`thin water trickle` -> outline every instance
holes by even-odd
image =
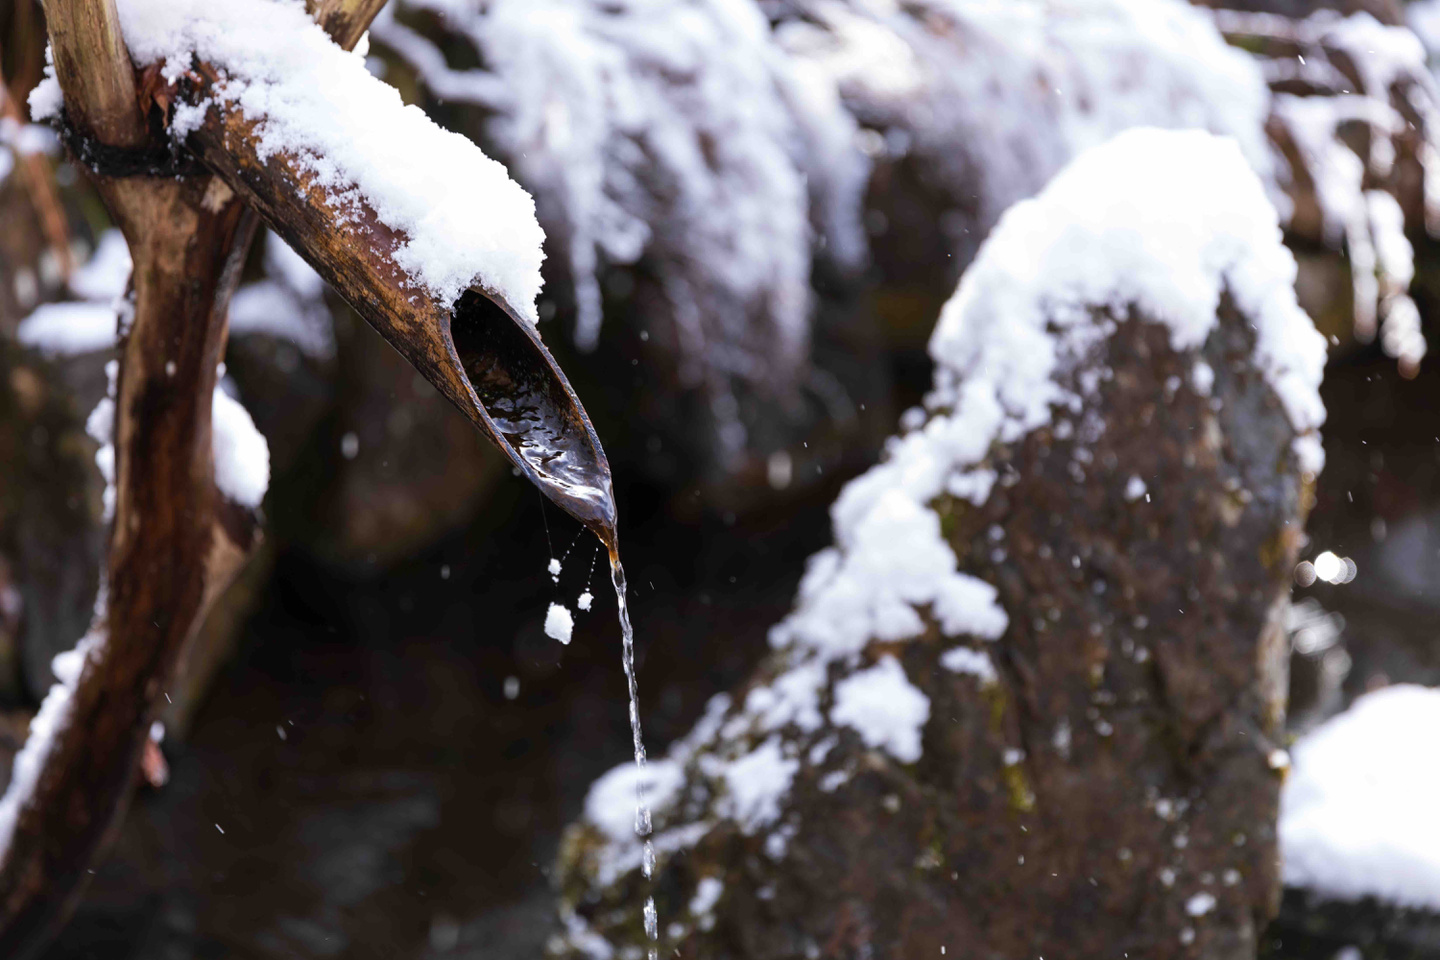
[[[646,757],[640,719],[634,661],[634,637],[628,609],[625,577],[617,549],[615,504],[608,463],[594,430],[564,376],[534,330],[479,291],[470,290],[453,305],[450,345],[471,390],[471,403],[457,402],[545,495],[594,533],[608,549],[622,632],[622,661],[629,694],[629,713],[635,762],[638,767],[635,830],[643,845],[643,872],[653,889],[655,855],[651,839],[652,825],[645,780]],[[658,918],[653,896],[646,896],[644,922],[650,945],[649,960],[658,960]],[[551,577],[557,584],[565,557],[555,558],[547,525]],[[588,610],[589,579],[579,607]]]
[[[655,854],[650,836],[653,828],[651,813],[646,795],[648,786],[644,775],[647,763],[639,711],[638,683],[636,679],[634,659],[634,633],[628,609],[627,588],[624,571],[613,545],[610,549],[612,580],[616,593],[619,619],[622,632],[622,663],[629,695],[629,714],[635,763],[640,774],[637,778],[635,832],[643,841],[642,871],[648,882],[653,880]],[[658,917],[653,895],[647,897],[644,907],[644,925],[650,945],[649,960],[658,960]]]

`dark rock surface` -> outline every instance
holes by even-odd
[[[1282,616],[1310,493],[1289,450],[1294,430],[1251,360],[1251,335],[1243,318],[1227,305],[1202,354],[1216,372],[1213,400],[1181,385],[1196,356],[1171,350],[1164,328],[1132,315],[1071,376],[1108,369],[1085,408],[1106,423],[1087,457],[1076,457],[1080,442],[1043,428],[991,452],[991,464],[1003,478],[982,508],[945,498],[933,504],[962,569],[993,582],[1010,617],[1009,631],[989,649],[1000,673],[993,685],[939,666],[947,640],[935,625],[909,644],[872,643],[863,661],[892,652],[932,705],[919,763],[905,765],[863,744],[851,730],[781,728],[781,738],[800,760],[776,831],[753,832],[728,815],[712,769],[735,732],[699,733],[678,795],[656,813],[657,844],[694,824],[698,839],[660,860],[655,887],[663,951],[694,957],[915,957],[952,949],[964,957],[1160,955],[1251,958],[1279,895],[1274,826],[1280,779],[1269,755],[1281,742],[1286,653]],[[645,887],[635,863],[607,883],[596,872],[607,857],[603,835],[584,820],[572,830],[561,859],[562,909],[575,919],[558,955],[586,956],[585,938],[596,934],[624,949],[645,947],[639,915]],[[710,917],[692,916],[690,907],[704,878],[720,879],[724,889]],[[762,666],[750,687],[772,681],[790,666],[783,652]],[[1126,478],[1143,476],[1154,499],[1125,499]],[[838,732],[837,747],[811,752]]]

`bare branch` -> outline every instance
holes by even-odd
[[[128,147],[140,146],[146,139],[145,124],[138,108],[135,75],[120,31],[114,0],[45,0],[44,6],[57,74],[65,99],[71,122],[106,145]]]
[[[307,0],[306,6],[312,17],[321,24],[336,42],[345,49],[353,49],[380,10],[384,7],[386,0]]]

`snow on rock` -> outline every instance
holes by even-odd
[[[563,644],[569,644],[572,637],[574,621],[571,611],[564,605],[557,603],[551,603],[548,607],[544,625],[544,630],[547,636],[558,641]]]
[[[587,820],[600,829],[607,838],[618,843],[637,843],[635,834],[636,798],[638,789],[643,788],[648,801],[655,809],[667,806],[683,784],[683,770],[668,759],[653,760],[642,768],[633,763],[617,766],[595,781],[587,794],[584,810]]]
[[[997,682],[998,675],[993,662],[986,652],[967,647],[956,647],[944,652],[940,658],[941,667],[956,673],[972,676],[983,686]]]
[[[982,645],[1003,635],[1010,622],[993,586],[959,570],[956,555],[942,534],[936,501],[948,497],[984,504],[996,479],[988,459],[995,443],[1013,443],[1081,404],[1068,373],[1115,328],[1096,308],[1123,315],[1131,307],[1166,328],[1175,349],[1197,351],[1215,327],[1222,294],[1230,295],[1256,331],[1255,360],[1299,435],[1296,459],[1308,472],[1320,469],[1317,429],[1325,415],[1318,392],[1326,345],[1294,300],[1295,263],[1282,244],[1278,216],[1236,141],[1201,131],[1135,129],[1073,160],[1036,198],[1020,202],[1001,218],[941,315],[929,349],[936,364],[935,387],[905,433],[891,440],[881,463],[847,484],[831,510],[835,545],[811,557],[792,613],[771,631],[772,656],[741,698],[716,697],[700,723],[667,753],[676,784],[654,808],[655,822],[678,850],[725,821],[764,839],[778,857],[801,824],[787,794],[801,777],[830,792],[852,776],[846,767],[820,772],[846,733],[903,764],[919,761],[932,705],[892,649],[895,644],[946,642],[936,654],[940,667],[989,685],[999,678]],[[606,886],[617,863],[639,864],[633,837],[605,841],[600,859],[610,872],[585,877]],[[1068,744],[1068,726],[1055,737]]]
[[[786,757],[779,739],[772,737],[750,752],[726,763],[708,755],[701,758],[702,767],[709,775],[722,778],[727,789],[721,807],[722,815],[737,822],[748,834],[775,823],[780,815],[782,802],[800,765],[799,759]]]
[[[631,762],[614,768],[596,780],[587,793],[583,812],[584,821],[599,831],[602,846],[596,853],[594,868],[602,883],[608,883],[627,872],[641,868],[644,856],[643,841],[637,835],[636,798],[641,790],[652,811],[665,811],[676,802],[684,783],[684,771],[679,763],[669,758],[647,763],[643,768]],[[693,843],[704,831],[687,826],[663,832],[652,838],[656,853],[672,853]]]
[[[252,509],[259,507],[268,488],[270,476],[270,460],[267,442],[254,425],[252,418],[242,405],[217,385],[213,393],[212,412],[212,443],[214,466],[214,481],[221,494],[233,502]]]
[[[940,489],[925,497],[910,496],[908,491],[888,486],[895,478],[888,473],[872,471],[848,485],[831,511],[837,547],[813,556],[801,585],[799,608],[772,632],[771,643],[777,646],[798,646],[819,650],[828,656],[858,653],[871,639],[900,640],[919,634],[925,627],[916,607],[928,604],[949,635],[967,633],[986,638],[999,637],[1009,621],[997,604],[995,588],[972,576],[956,572],[955,555],[941,534],[939,517],[925,505]],[[977,460],[988,448],[988,442],[977,452]]]
[[[1235,137],[1252,166],[1268,179],[1274,163],[1263,131],[1270,97],[1259,68],[1244,54],[1227,46],[1207,15],[1178,0],[924,0],[907,4],[811,1],[797,4],[803,15],[777,28],[784,48],[832,77],[848,107],[869,127],[890,134],[874,147],[882,154],[918,156],[953,201],[971,233],[951,233],[963,259],[1009,205],[1038,191],[1069,159],[1132,126],[1195,127]]]
[[[676,325],[682,377],[694,384],[709,375],[759,378],[802,356],[807,346],[813,233],[818,231],[833,258],[852,265],[864,256],[865,240],[858,218],[869,165],[854,143],[856,126],[828,77],[784,55],[776,45],[760,5],[748,0],[407,0],[398,6],[435,10],[483,56],[485,70],[462,71],[450,68],[436,46],[386,13],[377,20],[374,35],[412,65],[437,98],[482,104],[492,113],[486,132],[539,200],[542,218],[564,242],[577,302],[576,342],[584,349],[595,345],[602,318],[601,270],[608,265],[631,265],[645,256],[663,265],[663,292]]]
[[[1297,431],[1296,449],[1304,471],[1317,474],[1324,461],[1316,433],[1325,415],[1318,391],[1326,356],[1324,340],[1294,300],[1295,260],[1282,244],[1278,216],[1236,142],[1200,131],[1135,129],[1083,155],[1056,176],[1040,195],[1007,211],[944,310],[930,345],[937,366],[935,390],[926,402],[936,414],[925,427],[893,444],[885,469],[893,480],[866,479],[875,488],[899,486],[920,502],[941,494],[946,472],[971,466],[992,440],[1011,441],[1051,421],[1051,407],[1077,402],[1054,378],[1064,359],[1082,352],[1099,333],[1087,309],[1093,305],[1132,306],[1167,326],[1175,350],[1199,348],[1215,325],[1220,296],[1227,291],[1255,326],[1257,362]]]
[[[930,700],[908,680],[903,669],[894,657],[888,655],[880,658],[874,666],[854,673],[837,683],[834,690],[834,704],[829,713],[832,722],[854,728],[869,747],[884,748],[902,762],[915,762],[921,756],[921,732],[930,715]]]
[[[1372,896],[1398,905],[1440,910],[1440,831],[1434,805],[1440,789],[1440,690],[1401,684],[1358,697],[1350,709],[1319,725],[1291,749],[1291,770],[1282,791],[1279,832],[1285,882],[1335,899],[1354,900]]]
[[[221,5],[200,0],[120,0],[117,4],[124,39],[136,64],[163,63],[167,77],[179,75],[198,58],[216,67],[222,75],[214,94],[257,123],[261,159],[282,152],[297,159],[336,207],[347,212],[367,204],[382,223],[407,237],[394,254],[396,262],[416,286],[446,304],[476,283],[501,296],[531,322],[535,322],[543,238],[530,196],[510,179],[504,168],[463,137],[442,129],[417,108],[405,106],[396,90],[369,74],[363,60],[336,46],[300,4],[283,0],[229,0]],[[202,122],[211,102],[176,107],[172,133],[181,140]]]

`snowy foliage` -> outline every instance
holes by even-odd
[[[1354,332],[1364,342],[1379,334],[1385,351],[1411,373],[1426,351],[1418,310],[1407,292],[1415,270],[1402,200],[1413,204],[1411,232],[1440,233],[1440,88],[1427,68],[1427,53],[1420,39],[1407,28],[1383,25],[1366,12],[1345,17],[1325,10],[1299,21],[1274,16],[1222,10],[1215,13],[1219,29],[1238,42],[1259,47],[1270,55],[1259,61],[1276,92],[1273,105],[1277,140],[1291,168],[1282,176],[1297,215],[1288,225],[1335,249],[1343,245],[1349,258],[1354,297]],[[1311,225],[1303,215],[1316,208],[1318,222]],[[1402,168],[1413,163],[1418,176]]]
[[[930,344],[937,375],[920,424],[889,443],[885,460],[846,486],[831,511],[836,545],[812,557],[794,611],[770,633],[775,654],[760,681],[735,700],[717,696],[696,728],[670,750],[654,801],[658,851],[696,841],[718,821],[730,820],[746,833],[765,832],[767,853],[780,857],[796,825],[784,800],[799,769],[820,767],[844,730],[900,763],[916,763],[932,707],[890,647],[937,630],[948,648],[938,655],[941,665],[986,687],[996,681],[996,667],[982,647],[1004,634],[1009,622],[992,585],[959,570],[956,555],[942,534],[935,501],[948,495],[984,504],[996,478],[987,464],[994,443],[1013,443],[1083,407],[1069,376],[1116,327],[1094,308],[1119,312],[1131,307],[1166,328],[1176,351],[1198,350],[1215,326],[1222,293],[1230,295],[1256,331],[1255,362],[1288,414],[1297,437],[1295,462],[1308,472],[1319,469],[1318,426],[1325,416],[1317,391],[1325,358],[1324,341],[1294,301],[1295,261],[1281,243],[1278,219],[1261,182],[1234,141],[1199,131],[1136,129],[1079,156],[1034,199],[1020,202],[1003,216],[945,308]],[[603,884],[639,863],[638,840],[604,827],[590,875]],[[619,823],[630,797],[613,788],[613,772],[593,790],[585,811],[589,824]],[[820,778],[821,790],[835,789],[849,774],[840,768]]]
[[[434,43],[386,11],[372,28],[373,36],[411,65],[433,97],[484,107],[485,135],[538,200],[540,214],[567,264],[576,307],[575,341],[583,350],[595,346],[601,328],[606,268],[631,267],[655,286],[643,294],[644,322],[665,340],[681,386],[703,392],[725,457],[734,456],[746,442],[731,381],[757,385],[774,397],[791,393],[808,354],[813,256],[817,248],[842,267],[857,268],[866,254],[859,209],[870,166],[857,146],[856,125],[826,77],[782,52],[754,0],[403,0],[394,10],[439,12],[450,33],[466,39],[482,59],[482,69],[454,70]],[[633,297],[628,274],[612,290],[615,301]]]
[[[374,37],[410,65],[434,98],[483,107],[486,136],[537,197],[543,221],[562,244],[577,302],[577,342],[593,345],[603,309],[601,278],[607,266],[635,264],[659,286],[659,301],[644,300],[642,323],[664,315],[682,384],[706,388],[723,450],[733,453],[746,442],[729,383],[736,378],[778,392],[793,382],[806,357],[812,305],[810,279],[817,250],[845,270],[864,264],[867,242],[861,223],[871,161],[913,154],[945,200],[931,214],[951,229],[956,267],[963,264],[1003,209],[1038,190],[1071,156],[1132,125],[1196,126],[1237,137],[1255,168],[1268,173],[1272,159],[1263,132],[1269,94],[1251,59],[1225,45],[1208,18],[1179,0],[937,1],[900,5],[814,0],[769,5],[751,0],[543,0],[404,0],[374,26]],[[480,68],[456,68],[423,29],[427,12],[479,54]]]
[[[1399,905],[1440,910],[1440,830],[1436,826],[1435,802],[1440,790],[1440,690],[1398,684],[1360,697],[1349,710],[1327,721],[1299,741],[1292,750],[1291,769],[1282,794],[1279,836],[1286,884],[1338,899],[1353,900],[1371,897]]]
[[[1005,208],[1039,190],[1069,159],[1131,126],[1196,127],[1235,137],[1254,168],[1268,177],[1273,161],[1262,130],[1270,97],[1258,69],[1244,54],[1227,47],[1206,15],[1177,0],[924,0],[907,4],[798,0],[788,5],[799,14],[777,26],[778,41],[796,58],[832,78],[848,107],[865,126],[884,135],[872,141],[871,153],[892,158],[910,154],[953,206],[941,214],[962,265]]]
[[[416,287],[447,304],[475,283],[501,296],[534,323],[544,236],[535,219],[533,201],[498,164],[463,137],[441,129],[417,108],[404,106],[398,92],[368,73],[363,59],[340,48],[311,20],[302,4],[280,0],[230,0],[222,5],[199,0],[118,0],[121,28],[132,57],[139,65],[162,63],[166,78],[180,77],[199,58],[221,71],[214,96],[233,105],[257,125],[261,158],[284,152],[314,176],[313,182],[342,215],[368,205],[381,223],[405,235],[394,259]],[[171,132],[180,140],[201,124],[212,103],[177,106]]]
[[[714,362],[740,366],[732,373],[761,373],[769,365],[764,350],[778,350],[780,362],[793,361],[806,347],[811,261],[810,197],[817,201],[817,219],[833,250],[853,261],[864,251],[857,209],[867,169],[854,144],[854,124],[830,91],[790,64],[773,42],[760,9],[748,0],[637,0],[618,4],[589,0],[405,0],[401,8],[438,10],[452,30],[470,41],[485,61],[484,71],[457,72],[448,68],[438,50],[418,34],[383,14],[373,34],[410,63],[436,97],[479,103],[495,111],[487,132],[540,201],[542,214],[564,240],[577,301],[577,343],[594,346],[603,312],[599,272],[607,264],[632,265],[648,254],[660,267],[687,365]],[[749,356],[705,358],[706,350],[716,344],[732,350],[749,346]],[[748,329],[759,326],[764,339],[757,344]]]

